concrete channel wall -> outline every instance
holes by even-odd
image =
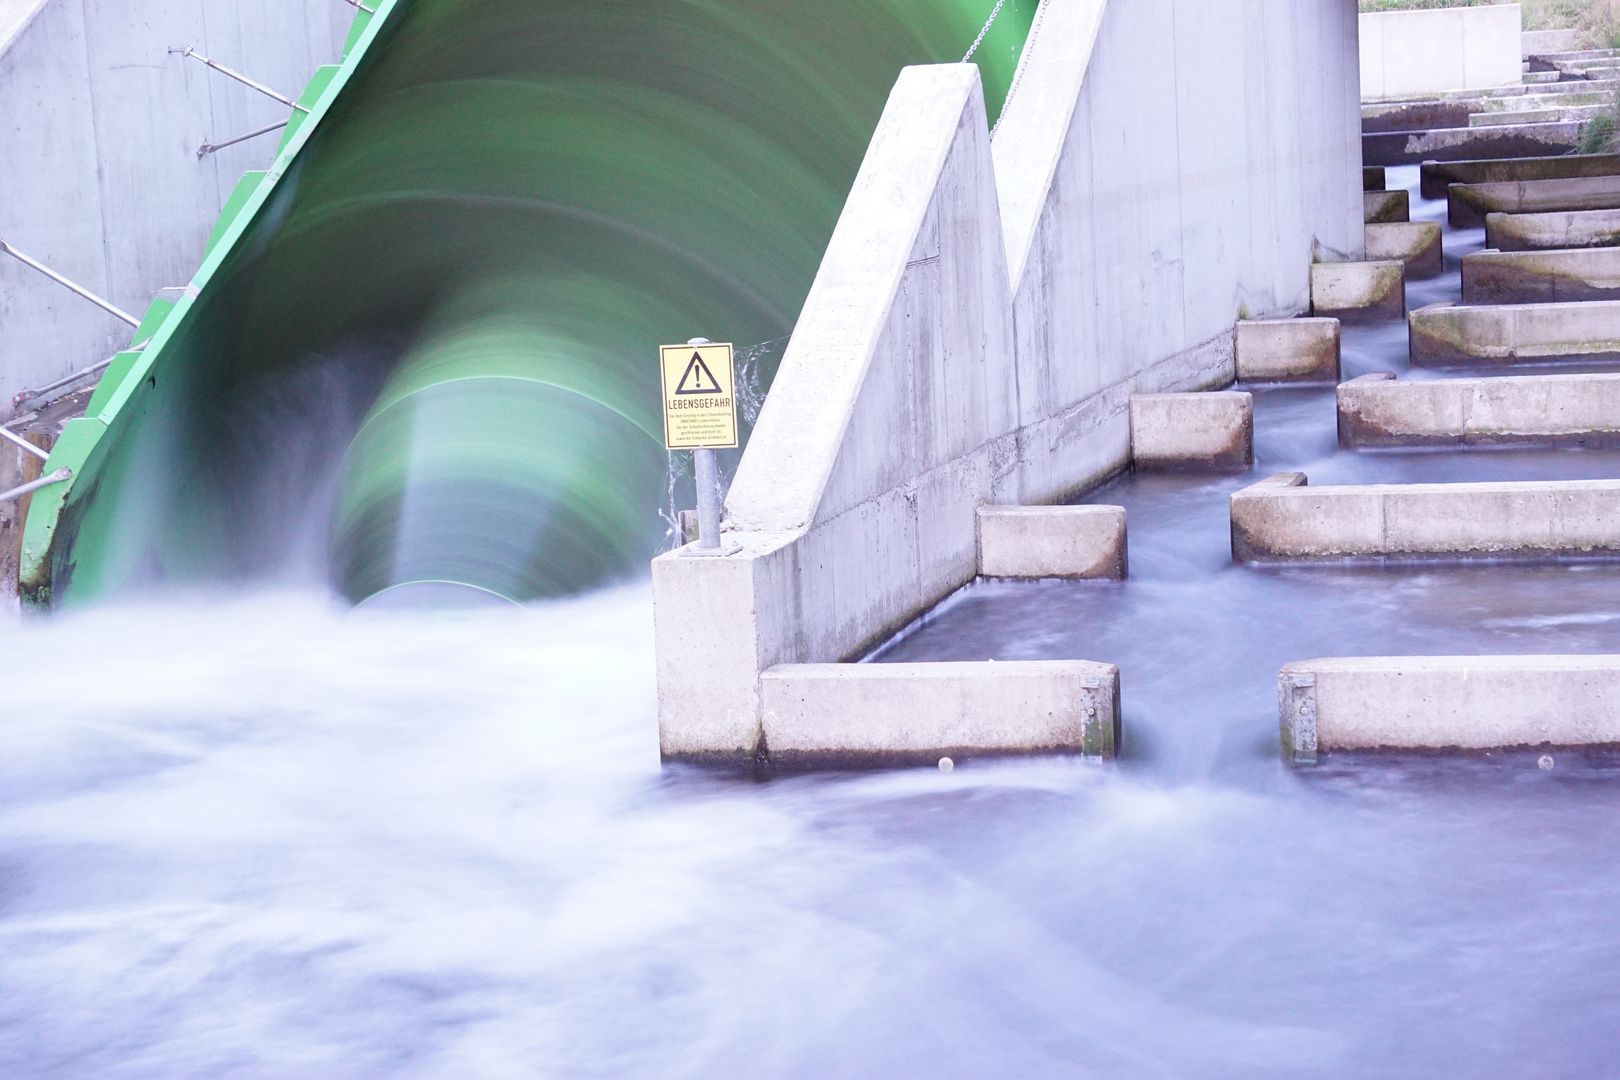
[[[274,157],[279,131],[198,159],[197,148],[206,141],[226,139],[286,118],[288,108],[167,49],[188,47],[295,98],[318,66],[338,58],[355,10],[340,0],[196,0],[159,4],[128,0],[26,0],[0,5],[0,115],[6,117],[0,161],[0,237],[138,317],[162,287],[186,285],[201,261],[206,238],[225,200],[244,171],[264,168]],[[0,401],[105,358],[130,340],[130,328],[9,257],[0,256]]]
[[[975,68],[955,64],[906,70],[894,88],[726,501],[725,538],[742,549],[723,559],[662,555],[653,564],[661,745],[667,758],[745,762],[767,754],[761,710],[761,674],[775,665],[829,663],[858,656],[976,575],[976,508],[1058,501],[1116,472],[1129,462],[1130,394],[1216,387],[1233,380],[1233,326],[1239,316],[1293,315],[1309,305],[1311,257],[1358,258],[1363,248],[1353,4],[1247,0],[1236,12],[1189,0],[1047,0],[1037,20],[992,148]],[[1142,67],[1169,49],[1178,62],[1144,81]]]

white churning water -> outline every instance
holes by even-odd
[[[125,1078],[888,1077],[1585,1077],[1611,1074],[1620,1055],[1620,763],[1606,754],[1528,755],[1342,758],[1297,774],[1276,759],[1275,669],[1284,661],[1338,652],[1620,651],[1620,572],[1605,564],[1266,570],[1228,564],[1224,495],[1242,480],[1140,479],[1098,494],[1131,507],[1130,582],[970,587],[884,658],[1080,656],[1122,665],[1127,757],[1109,768],[1065,760],[955,762],[955,767],[753,781],[657,764],[649,592],[643,583],[565,602],[446,615],[340,609],[319,595],[286,590],[137,600],[0,626],[0,1076]],[[1303,466],[1313,480],[1616,475],[1614,453],[1340,454],[1332,446],[1332,393],[1294,390],[1258,396],[1258,473]],[[1383,328],[1346,341],[1350,375],[1392,356]]]

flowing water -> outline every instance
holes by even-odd
[[[1313,482],[1615,476],[1615,453],[1535,450],[1359,454],[1335,450],[1331,390],[1257,392],[1256,471],[1248,478],[1127,478],[1092,496],[1129,507],[1131,579],[1124,583],[979,584],[965,589],[876,659],[1085,657],[1122,666],[1125,756],[1109,767],[1069,760],[972,761],[956,769],[797,777],[760,783],[657,763],[649,592],[643,581],[572,600],[444,614],[355,609],[295,588],[142,597],[0,627],[6,706],[0,726],[0,1076],[11,1077],[1392,1077],[1592,1077],[1612,1074],[1620,1055],[1620,761],[1602,753],[1474,757],[1351,756],[1296,773],[1276,755],[1275,669],[1290,659],[1362,653],[1620,651],[1620,572],[1608,564],[1249,568],[1229,564],[1225,495],[1258,475],[1301,468]],[[1404,367],[1404,331],[1399,325],[1345,334],[1346,375]],[[1456,294],[1455,262],[1444,279],[1411,287],[1414,302]],[[1452,258],[1480,236],[1447,235]]]

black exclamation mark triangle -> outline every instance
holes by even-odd
[[[705,394],[718,394],[722,392],[717,380],[703,361],[699,353],[695,351],[674,393],[680,395]]]

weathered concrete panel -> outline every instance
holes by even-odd
[[[1408,315],[1410,360],[1414,366],[1442,367],[1614,359],[1620,356],[1620,301],[1472,306],[1441,303],[1417,309]]]
[[[1461,259],[1462,303],[1472,305],[1569,302],[1620,300],[1620,248],[1600,247],[1582,249],[1508,252],[1485,251],[1468,254]]]
[[[887,664],[799,664],[774,666],[760,676],[764,752],[772,765],[788,768],[934,764],[942,757],[961,758],[999,754],[1067,753],[1112,759],[1119,743],[1119,671],[1112,665],[1082,661],[990,661]]]
[[[1378,373],[1342,383],[1337,391],[1339,445],[1349,448],[1409,446],[1526,444],[1603,446],[1620,445],[1620,374],[1569,374],[1458,379],[1398,381],[1390,373]]]
[[[1402,188],[1391,191],[1363,191],[1363,213],[1364,223],[1408,222],[1410,216],[1409,193]]]
[[[1301,473],[1278,475],[1230,495],[1232,557],[1238,562],[1270,562],[1400,558],[1620,556],[1620,480],[1554,481],[1307,487]]]
[[[1620,210],[1589,210],[1526,214],[1491,213],[1486,215],[1486,247],[1506,251],[1561,249],[1620,245]]]
[[[1424,199],[1445,199],[1449,185],[1454,183],[1473,184],[1620,175],[1620,154],[1587,154],[1498,159],[1423,162],[1420,169],[1420,192]]]
[[[1245,471],[1251,466],[1253,437],[1252,394],[1239,391],[1170,394],[1135,394],[1130,399],[1131,444],[1133,464],[1136,469],[1164,471]]]
[[[1605,209],[1620,209],[1620,176],[1597,176],[1563,179],[1494,182],[1477,184],[1453,184],[1448,186],[1448,220],[1455,228],[1484,227],[1486,214],[1493,212],[1516,214]]]
[[[1365,225],[1367,259],[1380,261],[1401,260],[1404,264],[1405,280],[1424,279],[1438,276],[1443,270],[1442,231],[1438,222],[1396,222]]]
[[[1345,323],[1381,321],[1400,318],[1405,312],[1404,263],[1396,260],[1346,263],[1316,263],[1311,266],[1311,298],[1312,314],[1319,317],[1334,317]]]
[[[1328,657],[1289,663],[1279,671],[1280,732],[1284,756],[1308,762],[1319,752],[1384,749],[1465,750],[1620,746],[1620,655]]]
[[[1304,383],[1338,383],[1340,375],[1340,324],[1337,319],[1315,317],[1275,320],[1240,320],[1235,327],[1236,378],[1245,382]]]
[[[1498,5],[1406,11],[1365,12],[1359,15],[1361,95],[1365,99],[1384,99],[1446,90],[1518,84],[1521,70],[1520,12],[1517,4]]]
[[[977,512],[979,574],[986,577],[1027,578],[1125,578],[1127,571],[1126,511],[1122,506],[1074,505],[1070,506],[980,507]]]
[[[1520,34],[1521,58],[1528,59],[1533,55],[1569,51],[1577,44],[1579,31],[1574,29],[1554,29],[1556,30],[1525,31]]]

